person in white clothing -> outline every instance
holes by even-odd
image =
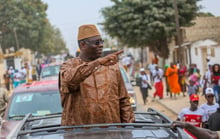
[[[140,73],[141,83],[140,88],[142,95],[144,103],[145,105],[147,101],[148,100],[146,100],[148,96],[148,89],[150,88],[151,90],[150,82],[150,78],[149,74],[146,73],[144,68],[142,68],[140,69]]]
[[[216,112],[219,107],[219,106],[218,104],[214,102],[214,92],[212,88],[206,88],[205,93],[205,97],[207,101],[208,102],[203,104],[199,107],[201,108],[205,111],[206,117],[206,121],[208,121],[209,117],[214,113]]]
[[[156,64],[153,62],[153,63],[148,65],[148,69],[150,72],[150,77],[152,83],[153,81],[153,71],[154,71],[156,66],[158,65]]]
[[[194,125],[194,126],[201,127],[205,127],[205,123],[206,119],[204,110],[200,108],[198,108],[199,98],[200,97],[196,94],[192,94],[190,97],[190,106],[191,107],[182,109],[177,118],[177,121],[181,121],[188,122]],[[190,136],[194,137],[189,131],[185,130]]]
[[[21,73],[16,69],[15,70],[15,71],[13,79],[14,82],[13,83],[14,88],[15,88],[19,85],[22,78],[23,77]]]
[[[22,67],[20,71],[21,77],[22,75],[20,82],[21,84],[26,82],[27,72],[26,68],[24,67]]]
[[[152,71],[152,74],[155,88],[155,92],[153,96],[154,96],[155,99],[156,95],[157,97],[158,95],[161,100],[163,97],[163,84],[162,79],[164,72],[163,74],[163,70],[156,65],[155,68],[156,69]]]

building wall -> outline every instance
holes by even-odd
[[[192,63],[197,64],[197,66],[200,70],[202,75],[204,75],[205,71],[207,71],[208,67],[206,60],[206,58],[209,58],[213,64],[218,63],[220,64],[220,57],[217,55],[220,54],[220,45],[215,42],[216,41],[210,40],[201,40],[196,42],[195,42],[191,45],[191,49]]]
[[[211,61],[214,63],[220,63],[220,57],[218,58],[217,54],[220,53],[220,17],[198,17],[193,21],[194,25],[190,27],[187,27],[181,28],[182,32],[182,41],[183,39],[182,46],[184,49],[188,49],[184,51],[188,53],[184,55],[184,59],[185,59],[189,62],[185,63],[189,66],[190,62],[193,63],[197,64],[198,68],[200,68],[201,72],[203,75],[207,68],[206,57],[210,57]],[[170,52],[170,56],[168,60],[165,61],[174,61],[174,55],[173,55],[177,49],[174,49],[178,47],[176,45],[175,47],[174,39],[169,45]],[[211,49],[213,49],[212,51],[214,51],[216,55],[212,57],[211,53]],[[196,49],[194,48],[197,48],[197,56],[195,53]],[[190,58],[189,53],[192,53],[191,54],[191,59]],[[186,47],[190,47],[190,52],[189,52],[189,48]]]
[[[184,28],[182,29],[185,29],[184,40],[184,42],[193,42],[199,40],[208,39],[212,39],[220,43],[220,17],[199,17],[194,20],[194,25],[190,27]]]

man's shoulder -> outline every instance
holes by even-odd
[[[75,64],[76,64],[80,62],[82,60],[78,57],[74,57],[76,58],[72,58],[68,59],[61,64],[61,66],[72,64],[70,65]]]
[[[188,113],[190,111],[189,107],[185,107],[187,108],[183,108],[181,111],[181,113]]]
[[[218,108],[219,108],[219,104],[217,103],[213,104]]]
[[[205,110],[199,107],[198,107],[196,111],[195,112],[195,113],[203,115],[205,114]]]
[[[200,105],[200,108],[207,106],[207,103],[204,103]]]

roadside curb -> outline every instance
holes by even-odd
[[[178,116],[178,113],[177,113],[172,109],[165,104],[159,100],[154,100],[163,106],[175,115]],[[152,99],[154,98],[150,96]]]
[[[164,103],[162,102],[163,98],[162,100],[152,98],[154,97],[152,96],[155,89],[153,87],[152,91],[149,96],[151,99],[151,100],[155,99],[153,100],[160,104],[167,109],[172,113],[177,116],[178,116],[178,113],[173,110],[173,109],[169,107]]]

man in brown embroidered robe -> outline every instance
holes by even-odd
[[[124,51],[119,51],[108,55],[102,58],[103,41],[100,34],[95,25],[83,25],[79,27],[78,40],[80,51],[79,57],[69,59],[61,65],[59,79],[59,84],[61,96],[62,105],[63,109],[62,118],[62,125],[66,126],[73,125],[93,124],[108,123],[127,123],[134,122],[134,114],[129,101],[129,96],[124,84],[122,76],[119,69],[118,60],[118,55]]]

